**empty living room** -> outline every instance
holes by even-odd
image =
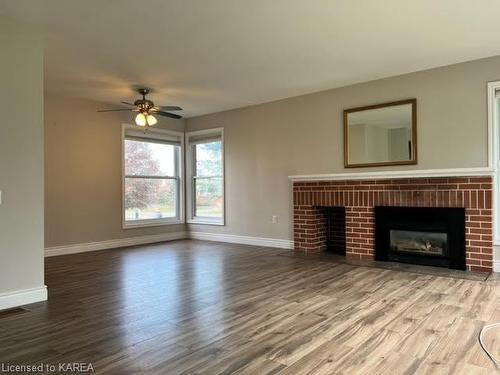
[[[425,0],[251,0],[0,0],[0,374],[208,374],[305,375],[500,374],[500,0]]]

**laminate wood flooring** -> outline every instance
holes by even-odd
[[[479,346],[477,338],[480,330],[486,323],[500,321],[500,282],[498,277],[451,277],[351,264],[339,261],[324,261],[323,257],[308,257],[285,250],[251,246],[189,240],[46,258],[46,281],[49,291],[49,301],[25,306],[28,311],[0,314],[0,363],[17,364],[54,364],[78,362],[91,363],[96,374],[475,374],[494,374],[498,371]],[[500,358],[500,329],[488,332],[485,343]]]

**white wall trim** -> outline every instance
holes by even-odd
[[[71,245],[51,247],[45,249],[45,257],[72,254],[109,249],[123,247],[185,239],[195,239],[222,242],[271,247],[287,249],[293,249],[294,245],[292,240],[256,237],[214,233],[180,231],[163,234],[128,238],[96,242],[75,244]]]
[[[20,290],[4,293],[0,294],[0,310],[2,310],[24,305],[38,302],[47,300],[47,288],[45,285],[40,287]]]
[[[249,245],[270,247],[288,249],[293,249],[294,245],[294,242],[290,240],[269,238],[255,237],[236,235],[216,233],[198,232],[188,232],[188,237],[193,239],[222,242],[230,243],[245,244]]]
[[[458,177],[481,176],[493,176],[494,172],[493,168],[487,167],[480,167],[476,168],[461,168],[441,169],[419,170],[384,171],[368,172],[326,174],[294,175],[287,177],[293,182],[320,181],[347,180],[389,179],[396,178],[415,178],[438,177]]]
[[[173,232],[155,235],[135,237],[87,243],[83,243],[63,246],[50,247],[45,249],[45,255],[46,257],[70,254],[116,248],[130,246],[154,243],[175,240],[187,238],[185,231],[177,231]]]
[[[488,166],[495,170],[497,169],[498,151],[498,144],[497,140],[498,134],[499,129],[497,129],[497,113],[495,104],[496,90],[500,89],[500,81],[494,81],[492,82],[488,82],[487,88],[488,106],[488,123],[487,127],[488,145]]]
[[[494,260],[493,263],[493,272],[500,272],[500,261],[498,260]]]
[[[488,163],[493,171],[494,178],[493,183],[493,223],[494,241],[498,243],[500,239],[499,210],[500,206],[499,201],[499,180],[498,176],[499,150],[498,138],[499,136],[499,121],[496,106],[496,91],[500,89],[500,81],[488,82],[487,89],[488,107]]]

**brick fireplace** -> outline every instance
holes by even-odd
[[[294,182],[293,187],[294,211],[294,246],[297,251],[312,252],[324,251],[327,246],[327,238],[330,226],[326,207],[341,207],[345,209],[345,244],[345,255],[351,259],[375,260],[375,224],[374,207],[379,206],[406,207],[457,207],[465,209],[466,253],[466,269],[473,271],[491,271],[493,264],[493,229],[492,198],[493,186],[491,176],[480,177],[407,178],[389,179],[359,180]]]

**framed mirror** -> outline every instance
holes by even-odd
[[[344,164],[346,168],[417,164],[416,99],[405,100],[344,110]]]

